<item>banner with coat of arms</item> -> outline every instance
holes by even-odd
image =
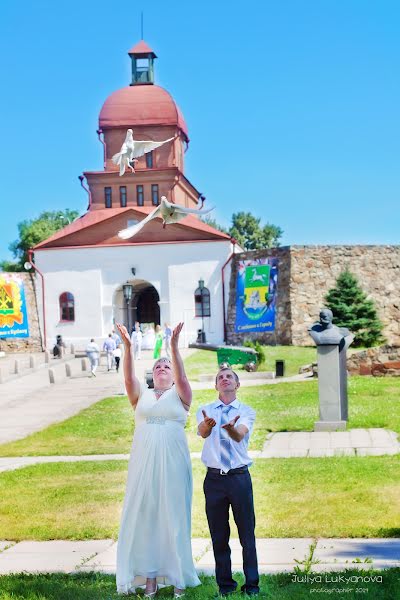
[[[236,311],[235,332],[239,333],[275,331],[275,312],[277,291],[278,273],[278,260],[275,258],[262,258],[260,259],[239,261],[238,266],[236,292]]]
[[[24,287],[22,278],[16,273],[4,273],[0,272],[0,337],[11,338],[20,338],[29,337],[29,329],[26,304]]]

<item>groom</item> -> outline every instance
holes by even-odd
[[[216,566],[216,578],[221,596],[227,596],[235,591],[237,583],[232,577],[229,541],[230,532],[229,521],[229,506],[231,506],[243,551],[243,565],[246,583],[241,588],[243,593],[256,596],[259,592],[259,578],[254,530],[255,524],[252,484],[248,467],[252,462],[247,453],[247,448],[255,417],[255,411],[238,400],[236,394],[240,384],[237,374],[229,368],[221,368],[217,375],[215,387],[219,394],[218,400],[199,409],[197,413],[198,434],[205,439],[202,455],[202,460],[208,469],[204,483],[204,490],[206,501],[206,512],[211,535]]]

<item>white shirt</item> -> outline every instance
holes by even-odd
[[[141,331],[139,330],[140,331],[133,330],[132,334],[131,335],[131,341],[134,343],[138,343],[142,342],[142,338],[143,336]]]
[[[216,423],[209,436],[205,439],[201,458],[203,463],[208,467],[220,469],[222,468],[220,457],[221,456],[220,443],[220,428],[222,408],[226,406],[220,399],[205,406],[200,407],[196,414],[198,426],[204,419],[202,409],[206,412],[207,416],[214,419]],[[248,455],[247,449],[249,440],[255,419],[255,412],[252,408],[241,403],[236,399],[230,403],[229,420],[233,419],[240,414],[240,419],[236,422],[235,427],[241,424],[247,426],[248,432],[239,443],[231,439],[231,469],[247,465],[251,465],[252,461]]]
[[[87,345],[86,350],[86,351],[89,355],[89,353],[95,353],[99,354],[99,347],[95,342],[91,342]]]

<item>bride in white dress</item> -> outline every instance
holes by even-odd
[[[135,411],[135,429],[128,470],[127,484],[117,548],[117,591],[121,594],[133,593],[136,587],[145,586],[145,597],[151,598],[156,595],[159,585],[173,585],[175,598],[183,597],[185,588],[201,584],[193,563],[191,544],[192,471],[188,446],[184,429],[192,395],[178,348],[179,335],[183,326],[181,322],[173,331],[171,342],[172,362],[165,357],[156,361],[153,368],[154,390],[139,382],[135,375],[132,343],[124,325],[116,324],[125,346],[124,363],[125,385],[130,402]]]

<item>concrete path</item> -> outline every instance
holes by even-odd
[[[303,561],[309,554],[310,545],[316,541],[316,547],[313,556],[313,572],[322,572],[343,570],[347,568],[380,569],[400,566],[400,539],[347,539],[272,538],[256,540],[260,573],[291,572],[298,563],[294,560]],[[116,543],[112,540],[91,540],[89,541],[55,541],[35,542],[27,541],[16,543],[4,541],[0,543],[0,574],[46,572],[59,572],[94,571],[115,574],[116,568]],[[214,575],[215,565],[210,539],[196,538],[192,542],[192,550],[196,566],[198,572]],[[232,567],[235,572],[242,571],[242,554],[239,539],[232,539],[230,543],[232,551]],[[373,562],[357,562],[371,558]]]
[[[321,457],[346,456],[370,456],[392,455],[400,453],[400,444],[398,440],[398,434],[389,430],[373,428],[369,429],[356,429],[343,432],[278,432],[268,434],[262,451],[249,451],[249,455],[253,459]],[[0,458],[0,472],[9,471],[40,463],[73,462],[115,460],[129,460],[129,454],[99,454],[97,455],[57,456],[11,457]],[[200,459],[201,452],[191,452],[191,459]]]
[[[0,385],[0,444],[23,438],[54,423],[63,421],[102,399],[107,397],[125,393],[122,370],[117,374],[115,370],[108,371],[104,365],[98,368],[96,377],[91,377],[89,370],[82,371],[82,359],[72,358],[68,360],[73,375],[69,378],[66,377],[65,362],[51,359],[49,363],[55,374],[56,384],[50,384],[48,370],[44,368],[14,380],[8,381]],[[140,380],[144,380],[145,371],[150,368],[154,362],[151,353],[147,352],[142,360],[137,362],[137,374]]]
[[[391,455],[400,453],[400,446],[397,433],[383,428],[371,428],[367,429],[355,429],[337,432],[273,432],[268,434],[262,451],[258,458],[288,458],[311,457],[354,456],[371,456]]]
[[[71,462],[104,461],[129,460],[130,454],[100,454],[96,455],[59,456],[57,455],[47,456],[19,457],[0,457],[0,472],[10,471],[37,464],[46,463]],[[262,452],[258,451],[249,451],[249,456],[253,459],[259,458]],[[201,459],[201,452],[191,452],[190,455],[192,459]]]

